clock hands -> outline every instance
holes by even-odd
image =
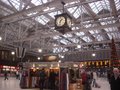
[[[59,22],[60,25],[63,20],[62,18]]]

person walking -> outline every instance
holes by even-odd
[[[4,74],[4,80],[8,80],[8,75],[6,71]]]
[[[110,78],[110,84],[111,90],[120,90],[120,73],[118,68],[114,68],[113,70],[113,74]]]
[[[97,78],[97,74],[94,70],[93,75],[93,81],[92,86],[95,87],[96,87],[96,82]]]

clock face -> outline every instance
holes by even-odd
[[[67,18],[67,23],[70,28],[72,25],[71,19],[69,18]]]
[[[57,18],[56,21],[56,25],[59,26],[63,26],[65,23],[65,17],[61,16]]]

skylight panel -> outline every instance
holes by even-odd
[[[60,14],[62,13],[59,11],[54,11],[56,12],[52,12],[47,15],[49,15],[53,18],[55,19],[55,15]]]
[[[19,10],[20,2],[19,0],[10,0],[10,1],[17,10]],[[24,7],[24,6],[25,5],[21,6]]]
[[[99,31],[97,30],[90,30],[89,32],[92,34],[99,33]]]
[[[94,3],[89,3],[89,4],[92,9],[96,14],[102,10],[103,9],[111,10],[110,9],[109,1],[107,0],[100,0],[102,1],[92,2]]]
[[[92,26],[92,24],[88,24],[84,25],[84,27],[88,28]]]
[[[72,34],[64,34],[63,36],[66,38],[72,37]]]
[[[71,38],[70,40],[75,43],[78,43],[80,41],[76,38]]]
[[[48,2],[48,0],[32,0],[31,2],[37,6],[38,5],[40,5]]]
[[[113,28],[105,28],[106,33],[107,32],[112,32],[117,31],[119,30],[115,27],[111,27]]]
[[[100,35],[96,35],[98,36],[94,35],[92,36],[97,37],[95,38],[99,41],[103,41],[103,37]]]
[[[76,36],[82,36],[86,34],[83,32],[78,32],[74,34],[78,35]]]
[[[32,0],[31,2],[37,6],[37,5],[41,5],[42,4],[41,0]]]
[[[78,1],[73,1],[69,3],[64,4],[66,5],[64,6],[72,5],[76,3],[78,3]]]
[[[116,7],[117,11],[120,10],[120,0],[114,0],[115,2]]]
[[[42,0],[43,3],[47,3],[49,1],[47,0]]]
[[[6,4],[11,6],[9,2],[7,1],[9,0],[2,0],[2,2],[6,3]]]
[[[66,45],[70,43],[66,40],[64,39],[63,39],[61,40],[60,41],[60,42]]]
[[[35,19],[38,21],[38,22],[44,25],[50,21],[48,18],[43,15],[39,16]]]
[[[115,21],[114,19],[113,21],[114,17],[109,17],[105,18],[102,18],[98,20],[100,21],[102,25],[112,24],[116,22]],[[102,21],[104,22],[101,22]]]
[[[59,48],[53,48],[53,53],[56,53],[65,52],[69,50],[66,48],[61,48],[63,47]]]
[[[72,30],[78,30],[80,28],[78,27],[72,27]]]
[[[102,0],[101,3],[102,7],[105,9],[110,10],[110,5],[109,0]]]
[[[37,14],[37,12],[35,12],[27,14],[27,16],[29,16]]]
[[[67,48],[63,48],[63,52],[65,52],[69,50]]]
[[[82,7],[81,7],[77,8],[77,9],[73,14],[74,17],[77,18],[84,13],[87,13],[85,9]]]
[[[68,8],[68,11],[72,14],[73,14],[74,17],[77,18],[82,14],[85,13],[87,13],[86,9],[84,7],[78,6],[80,7],[74,6],[76,7]]]
[[[77,8],[77,6],[70,8],[66,9],[72,14]]]
[[[0,8],[4,10],[1,10],[1,13],[3,13],[5,16],[11,14],[9,13],[13,13],[14,12],[2,6],[0,6]]]
[[[54,7],[51,8],[49,7],[46,8],[42,11],[47,11],[54,10],[56,8]]]
[[[53,39],[55,39],[55,40],[60,38],[60,36],[54,36]]]
[[[89,37],[85,36],[82,38],[82,39],[87,42],[92,42],[92,41]]]
[[[119,38],[119,34],[117,33],[107,33],[107,34],[111,40],[113,36],[113,38],[115,38],[117,38],[115,37]]]

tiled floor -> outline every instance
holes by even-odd
[[[24,90],[22,89],[20,89],[19,84],[19,80],[16,80],[16,78],[9,78],[9,80],[4,80],[4,78],[0,77],[0,90]],[[100,78],[97,80],[97,83],[102,87],[100,88],[92,88],[92,90],[110,90],[109,84],[106,79]],[[40,90],[38,89],[24,89],[26,90]]]
[[[25,90],[23,89],[20,89],[19,84],[19,80],[18,80],[15,78],[9,78],[9,80],[4,80],[4,78],[0,77],[0,90]],[[40,90],[38,89],[25,89],[26,90]]]
[[[110,86],[106,78],[99,78],[99,80],[98,78],[96,82],[100,85],[100,88],[96,88],[92,87],[92,90],[110,90]]]

